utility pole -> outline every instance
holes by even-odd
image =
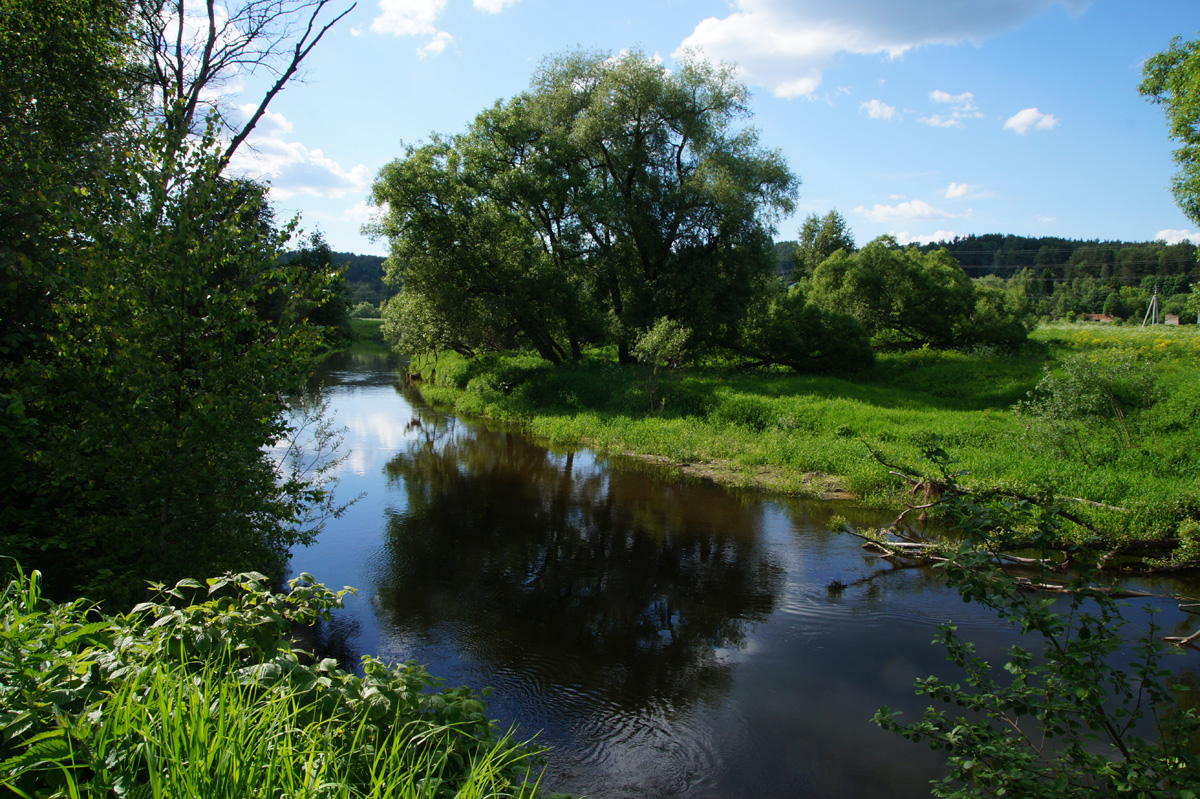
[[[1156,282],[1151,302],[1148,308],[1142,324],[1143,329],[1145,326],[1149,318],[1151,324],[1158,324],[1158,303],[1157,299],[1158,291],[1158,285]]]

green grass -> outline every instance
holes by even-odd
[[[383,342],[382,331],[383,319],[356,318],[350,319],[351,329],[356,340],[370,340]]]
[[[1200,427],[1200,337],[1194,328],[1132,328],[1080,324],[1051,326],[1036,331],[1022,352],[1015,354],[922,350],[881,354],[872,370],[843,378],[717,368],[694,368],[669,375],[656,390],[664,406],[651,411],[645,368],[615,365],[609,353],[592,353],[582,364],[553,366],[532,355],[487,356],[471,362],[450,354],[439,357],[433,381],[421,387],[429,402],[512,423],[545,442],[565,446],[585,444],[610,453],[627,453],[676,464],[735,486],[759,486],[796,494],[821,494],[836,486],[875,506],[898,506],[904,485],[872,456],[873,449],[889,461],[917,467],[922,445],[934,433],[959,462],[968,485],[1030,489],[1051,483],[1060,494],[1127,509],[1123,512],[1090,511],[1095,522],[1116,538],[1154,538],[1174,536],[1180,523],[1200,516],[1200,456],[1196,432]],[[1047,369],[1073,353],[1128,350],[1153,363],[1162,398],[1152,408],[1130,417],[1132,444],[1123,443],[1114,425],[1100,420],[1077,426],[1081,444],[1055,437],[1050,427],[1013,409],[1038,383]]]
[[[94,713],[99,721],[73,736],[47,738],[36,761],[41,769],[57,775],[66,796],[105,797],[119,794],[119,786],[141,784],[148,798],[190,797],[252,799],[272,797],[338,799],[420,799],[536,796],[536,769],[526,781],[513,782],[514,767],[532,757],[532,750],[518,748],[508,735],[487,751],[467,753],[466,764],[450,762],[462,757],[459,740],[471,734],[450,724],[434,725],[415,722],[379,731],[359,716],[325,717],[315,699],[302,702],[294,692],[267,692],[212,668],[197,675],[180,665],[166,664],[120,686]]]
[[[259,574],[228,575],[201,583],[187,579],[121,616],[104,616],[83,599],[58,606],[41,598],[39,573],[25,575],[17,566],[0,597],[0,794],[24,797],[146,797],[380,799],[537,798],[540,750],[515,741],[488,720],[481,696],[468,688],[446,688],[416,663],[390,665],[364,656],[360,675],[343,671],[332,659],[305,664],[291,648],[291,626],[327,617],[346,592],[332,592],[303,575],[286,595],[271,591]]]

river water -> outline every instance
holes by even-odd
[[[587,797],[923,797],[941,770],[941,755],[877,729],[869,719],[882,704],[916,716],[924,705],[912,690],[915,678],[935,673],[952,676],[942,650],[931,643],[940,623],[952,622],[988,656],[996,657],[1019,636],[975,604],[965,604],[926,568],[896,569],[864,552],[857,538],[827,529],[833,513],[863,525],[886,523],[846,503],[798,501],[734,491],[600,458],[585,450],[553,452],[502,429],[463,421],[424,406],[398,383],[394,357],[362,347],[329,357],[320,376],[338,425],[344,425],[346,460],[338,469],[340,497],[363,496],[342,518],[331,521],[315,545],[293,552],[293,572],[310,572],[329,586],[358,588],[330,629],[345,651],[396,661],[417,660],[451,685],[490,686],[489,710],[501,725],[550,747],[543,787]]]

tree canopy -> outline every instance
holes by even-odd
[[[465,352],[521,340],[552,361],[578,357],[583,342],[614,342],[626,362],[638,333],[665,316],[697,331],[700,345],[730,336],[772,264],[770,234],[777,215],[791,210],[798,183],[778,152],[760,147],[756,131],[736,124],[748,116],[746,88],[735,81],[731,69],[688,58],[672,71],[642,53],[572,53],[548,59],[534,77],[530,90],[481,113],[466,133],[413,148],[380,171],[372,197],[388,209],[376,231],[392,240],[389,277],[404,286],[392,314],[402,347],[441,340]],[[421,324],[434,324],[441,332],[415,330]]]
[[[1174,195],[1180,207],[1193,222],[1200,224],[1200,40],[1186,41],[1177,36],[1170,43],[1168,49],[1148,59],[1143,66],[1143,78],[1139,91],[1156,103],[1163,105],[1167,116],[1169,135],[1180,145],[1173,154],[1179,170],[1172,182]]]
[[[923,253],[916,247],[900,248],[890,236],[882,236],[855,253],[839,250],[819,264],[807,286],[813,302],[828,312],[847,313],[858,321],[878,346],[957,346],[986,343],[1009,347],[1024,341],[1030,308],[1022,286],[989,286],[972,281],[945,248]]]
[[[337,302],[336,275],[322,262],[282,264],[279,257],[294,228],[276,226],[262,186],[223,174],[231,150],[212,120],[199,135],[156,112],[148,94],[154,62],[146,45],[147,10],[165,14],[163,2],[121,0],[9,0],[0,14],[0,153],[0,260],[6,277],[0,304],[0,469],[6,490],[0,505],[0,550],[45,573],[53,595],[83,592],[95,599],[127,599],[141,592],[145,580],[168,580],[215,570],[277,567],[288,546],[310,534],[299,526],[307,508],[327,500],[322,489],[288,473],[265,450],[288,432],[285,394],[301,385],[314,354],[325,344],[321,309]],[[324,5],[245,1],[242,8],[283,15]],[[216,74],[201,61],[177,80],[201,81]],[[201,96],[190,83],[181,93]]]
[[[805,274],[811,276],[818,265],[840,249],[852,254],[856,249],[852,233],[845,219],[835,210],[831,210],[823,218],[814,213],[806,217],[799,232],[798,249],[798,264]]]

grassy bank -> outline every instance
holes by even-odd
[[[1032,489],[1050,483],[1062,494],[1122,509],[1117,511],[1085,506],[1098,525],[1115,538],[1173,538],[1200,516],[1200,453],[1196,448],[1200,401],[1200,337],[1194,329],[1061,325],[1040,329],[1020,354],[921,350],[881,355],[873,369],[845,378],[707,367],[652,377],[645,367],[616,365],[609,354],[594,353],[581,364],[552,366],[531,355],[492,356],[471,361],[450,354],[414,367],[429,378],[420,388],[427,401],[518,425],[534,437],[556,445],[586,444],[608,453],[630,453],[730,484],[819,496],[854,496],[876,506],[898,506],[904,484],[870,454],[874,450],[889,462],[917,465],[922,444],[935,433],[967,472],[966,484]],[[1145,408],[1129,408],[1120,419],[1099,408],[1077,419],[1055,419],[1013,410],[1052,370],[1070,362],[1084,372],[1082,392],[1108,379],[1116,364],[1129,363],[1153,376],[1154,399]]]
[[[361,318],[351,318],[351,329],[355,340],[368,340],[382,342],[382,329],[383,319]]]

